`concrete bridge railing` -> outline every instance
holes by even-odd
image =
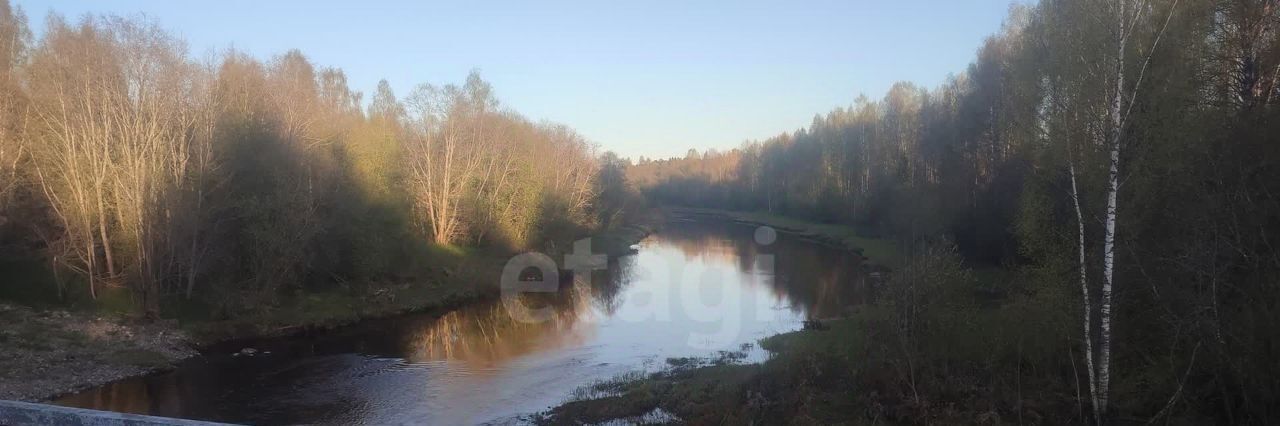
[[[0,400],[0,425],[24,426],[29,425],[61,425],[106,426],[156,426],[163,425],[198,426],[227,425],[219,423],[111,412],[16,401]]]

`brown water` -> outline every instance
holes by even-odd
[[[662,368],[669,357],[712,357],[720,351],[745,351],[745,362],[759,362],[769,355],[753,345],[761,338],[801,328],[803,319],[837,316],[867,295],[857,256],[802,241],[741,225],[675,222],[641,242],[637,253],[609,260],[609,269],[592,275],[589,286],[581,276],[575,283],[531,303],[552,307],[553,315],[545,322],[529,323],[513,320],[501,302],[482,303],[439,316],[423,315],[373,321],[318,336],[253,342],[253,347],[270,353],[251,357],[231,356],[232,349],[213,350],[169,373],[125,380],[59,399],[62,405],[164,416],[254,424],[326,423],[331,424],[446,424],[521,423],[524,416],[563,403],[576,388],[627,372]]]

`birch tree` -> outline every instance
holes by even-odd
[[[1096,134],[1106,139],[1096,144],[1107,152],[1106,166],[1105,209],[1103,216],[1102,273],[1098,309],[1099,328],[1095,337],[1091,321],[1093,315],[1092,296],[1087,281],[1087,270],[1085,221],[1080,202],[1081,194],[1077,182],[1076,155],[1072,153],[1070,165],[1071,197],[1077,221],[1078,269],[1084,310],[1083,325],[1085,333],[1086,367],[1088,371],[1094,419],[1099,424],[1104,422],[1110,396],[1112,349],[1112,315],[1116,244],[1121,183],[1121,160],[1126,146],[1125,129],[1147,68],[1177,6],[1178,0],[1173,1],[1164,20],[1155,22],[1160,25],[1152,42],[1140,64],[1137,75],[1131,81],[1126,78],[1128,46],[1144,16],[1154,13],[1154,7],[1144,2],[1138,3],[1127,0],[1116,0],[1109,15],[1114,31],[1114,56],[1109,58],[1111,69],[1106,77],[1111,83],[1105,125],[1097,127],[1106,130]],[[1096,349],[1097,363],[1093,362]]]

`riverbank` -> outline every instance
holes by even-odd
[[[1034,270],[970,269],[946,242],[921,248],[913,258],[898,258],[894,246],[858,236],[851,230],[758,214],[701,209],[674,209],[673,217],[718,219],[773,227],[822,244],[877,253],[894,268],[883,272],[877,299],[851,307],[847,316],[807,322],[803,330],[773,335],[758,343],[772,355],[760,364],[742,364],[722,354],[699,360],[671,359],[656,372],[636,372],[589,386],[575,393],[576,397],[532,419],[542,424],[589,424],[636,417],[655,412],[668,413],[686,424],[817,424],[1067,422],[1084,419],[1075,391],[1079,381],[1070,355],[1078,349],[1066,333],[1069,313],[1047,308],[1063,296],[1059,287],[1039,288]]]
[[[500,273],[510,254],[443,246],[432,250],[436,265],[428,275],[403,279],[398,282],[360,283],[340,283],[328,291],[290,295],[274,306],[226,319],[191,318],[143,321],[128,314],[70,310],[48,307],[37,309],[19,305],[0,303],[0,373],[0,399],[40,402],[121,379],[165,371],[215,345],[224,348],[240,342],[313,333],[349,326],[361,321],[427,312],[442,314],[465,305],[496,297]],[[660,227],[664,219],[661,212],[653,211],[633,223],[592,235],[593,249],[614,256],[632,251],[630,247]],[[546,248],[554,259],[572,246],[570,241]]]
[[[434,250],[433,256],[441,266],[432,269],[430,276],[410,281],[383,283],[365,289],[348,283],[335,291],[305,294],[276,309],[225,320],[197,322],[184,326],[202,347],[229,341],[280,337],[329,330],[354,324],[361,321],[427,312],[444,313],[462,306],[498,297],[499,279],[504,266],[513,254],[451,248]],[[613,257],[631,252],[631,247],[658,229],[664,219],[662,211],[652,211],[633,223],[606,230],[591,236],[593,250]],[[572,240],[544,247],[544,253],[554,259],[561,259],[572,247]]]
[[[772,355],[760,364],[743,364],[719,355],[700,360],[668,359],[665,367],[656,372],[631,374],[595,384],[575,393],[579,396],[532,418],[536,423],[546,425],[596,424],[658,412],[668,413],[685,424],[786,424],[809,425],[863,424],[925,424],[1074,423],[1083,420],[1063,339],[1041,332],[1042,315],[1029,312],[1024,304],[979,311],[952,311],[939,313],[931,319],[952,321],[904,341],[892,306],[865,306],[849,317],[816,323],[801,330],[764,338],[758,344]]]
[[[177,362],[198,354],[188,337],[173,320],[148,323],[135,322],[121,316],[95,316],[58,310],[39,311],[22,306],[0,304],[0,357],[0,399],[27,401],[41,401],[57,395],[129,377],[146,374],[169,368]]]
[[[864,318],[848,318],[825,323],[822,330],[804,330],[781,334],[763,339],[759,345],[772,353],[771,358],[760,364],[743,364],[724,354],[703,359],[668,359],[665,368],[651,374],[633,373],[591,385],[575,393],[578,397],[532,418],[535,424],[547,425],[599,424],[619,419],[635,418],[654,411],[668,413],[684,424],[790,424],[811,425],[876,423],[871,419],[862,419],[858,403],[862,398],[855,392],[855,382],[850,374],[854,367],[843,357],[861,352],[866,340],[861,338],[830,340],[833,335],[864,336],[859,328],[866,326]]]
[[[667,209],[673,219],[720,220],[755,226],[768,226],[779,232],[793,235],[801,239],[834,248],[848,250],[862,255],[866,264],[891,269],[902,263],[901,253],[891,240],[867,237],[858,233],[853,227],[844,225],[815,223],[762,212],[749,212],[704,208],[682,207],[672,207]]]
[[[494,296],[497,278],[504,259],[496,255],[454,250],[436,250],[442,267],[435,268],[432,275],[401,283],[344,284],[327,291],[302,294],[284,298],[274,306],[223,319],[185,318],[146,321],[124,312],[108,312],[53,308],[36,309],[12,304],[0,305],[0,319],[5,324],[0,335],[0,399],[41,402],[122,379],[166,371],[214,346],[252,347],[246,342],[326,331],[354,324],[360,321],[424,312],[441,313]]]

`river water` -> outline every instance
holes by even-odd
[[[254,342],[258,356],[232,356],[233,349],[211,351],[167,373],[125,380],[62,398],[55,403],[69,406],[194,419],[257,424],[323,423],[328,424],[507,424],[564,402],[579,387],[630,372],[662,368],[670,357],[714,357],[722,351],[742,352],[746,362],[759,362],[769,355],[754,344],[769,335],[800,329],[805,319],[833,317],[862,302],[867,293],[858,256],[747,225],[676,221],[640,243],[636,253],[608,260],[608,269],[577,276],[558,292],[517,299],[522,306],[548,309],[551,315],[543,321],[516,321],[501,301],[477,304],[442,315],[416,315],[372,321],[315,336]]]

